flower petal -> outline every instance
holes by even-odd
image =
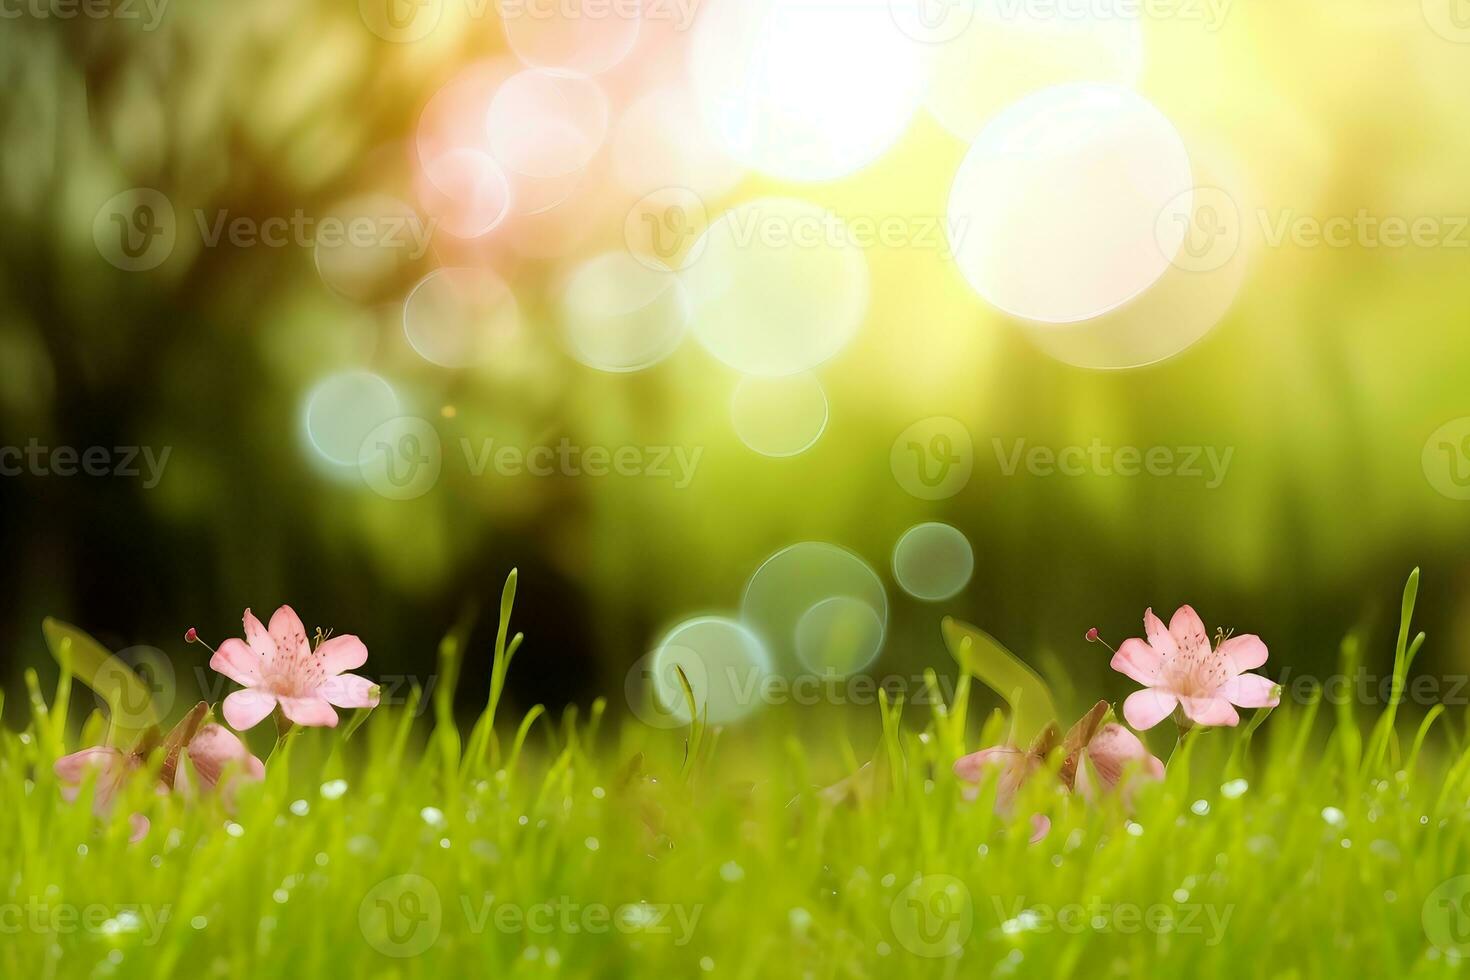
[[[287,661],[305,662],[310,654],[310,647],[307,640],[306,631],[300,619],[290,606],[284,605],[275,610],[270,622],[270,635],[275,645],[277,656]]]
[[[226,697],[222,705],[222,712],[228,724],[236,730],[243,731],[252,728],[270,714],[277,702],[276,697],[268,692],[248,688],[244,690],[234,692]]]
[[[1158,724],[1172,713],[1178,701],[1175,695],[1161,689],[1146,688],[1130,695],[1125,701],[1123,707],[1124,717],[1133,728],[1140,730],[1147,730]]]
[[[1234,677],[1224,683],[1217,691],[1217,695],[1237,706],[1248,708],[1273,707],[1279,704],[1278,684],[1261,675],[1245,673]]]
[[[379,686],[366,678],[353,674],[341,674],[326,679],[317,690],[317,694],[327,700],[330,704],[343,708],[360,708],[377,707],[380,697]]]
[[[248,607],[244,612],[243,621],[246,642],[254,653],[268,666],[272,663],[276,652],[275,644],[266,628],[252,612]]]
[[[338,722],[338,716],[326,699],[318,696],[293,698],[287,697],[279,699],[283,712],[288,719],[297,724],[310,727],[335,727]]]
[[[1239,724],[1239,714],[1225,697],[1216,696],[1205,698],[1180,698],[1181,705],[1186,716],[1198,725],[1212,727],[1225,726],[1230,727]]]
[[[129,838],[129,843],[137,843],[146,837],[151,825],[149,819],[141,813],[130,814],[129,821],[131,830]]]
[[[185,750],[205,787],[212,787],[217,784],[226,766],[235,764],[246,778],[259,780],[264,777],[265,769],[261,760],[254,756],[235,734],[216,724],[204,725],[189,743]]]
[[[243,640],[231,638],[222,642],[210,661],[210,668],[246,687],[256,687],[261,681],[260,669],[262,665],[261,659]]]
[[[1245,634],[1224,639],[1217,652],[1226,658],[1233,666],[1232,673],[1236,674],[1262,666],[1268,658],[1267,648],[1257,635]]]
[[[1169,630],[1180,653],[1184,655],[1209,650],[1209,643],[1206,629],[1201,619],[1192,607],[1186,604],[1180,607],[1171,618]]]
[[[102,770],[105,776],[125,762],[124,754],[116,748],[104,747],[92,747],[58,758],[53,765],[53,771],[62,782],[73,784],[79,784],[83,782],[89,770],[95,768]]]
[[[1051,819],[1044,814],[1036,813],[1031,816],[1030,820],[1032,828],[1032,833],[1029,839],[1029,843],[1034,845],[1044,839],[1048,834],[1051,828]]]
[[[322,667],[329,676],[356,669],[364,664],[368,655],[367,648],[356,635],[343,635],[333,637],[321,643],[316,652]]]
[[[1128,769],[1135,769],[1153,778],[1162,778],[1164,770],[1162,762],[1151,754],[1141,740],[1132,732],[1117,723],[1104,726],[1087,746],[1086,753],[1090,766],[1079,767],[1077,780],[1080,791],[1086,796],[1091,797],[1093,773],[1102,790],[1113,790]]]
[[[970,782],[978,782],[983,778],[985,766],[1007,765],[1021,754],[1021,750],[1006,746],[997,746],[980,750],[965,756],[955,762],[953,768],[957,777]]]
[[[1141,639],[1129,638],[1122,643],[1111,661],[1110,667],[1145,686],[1151,686],[1155,681],[1163,661],[1161,655],[1152,647]]]
[[[1166,658],[1171,657],[1178,651],[1174,639],[1162,621],[1148,608],[1145,612],[1144,617],[1145,631],[1148,643],[1160,656]]]

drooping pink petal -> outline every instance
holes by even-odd
[[[380,693],[379,686],[366,678],[352,674],[342,674],[326,679],[318,689],[316,693],[333,705],[343,708],[359,708],[376,707],[379,702]]]
[[[980,782],[988,766],[1007,765],[1022,754],[1021,750],[1006,746],[997,746],[979,750],[962,757],[954,763],[953,769],[957,777],[970,782]]]
[[[1030,817],[1032,832],[1028,842],[1034,845],[1042,840],[1048,835],[1051,828],[1051,819],[1044,814],[1036,813]]]
[[[92,803],[93,812],[102,816],[110,811],[113,800],[124,783],[141,761],[117,749],[108,747],[93,747],[59,758],[53,765],[54,771],[63,784],[61,790],[63,799],[73,803],[79,796],[83,785],[91,772],[96,772]]]
[[[210,660],[210,668],[246,687],[258,686],[261,682],[260,670],[263,665],[260,657],[243,640],[231,638],[222,642]]]
[[[1201,619],[1192,607],[1186,604],[1180,607],[1171,618],[1169,632],[1181,654],[1188,655],[1209,650],[1209,645],[1207,631]]]
[[[1231,637],[1221,642],[1218,652],[1221,656],[1227,657],[1232,667],[1232,674],[1237,674],[1262,666],[1268,658],[1267,648],[1257,635],[1245,634]]]
[[[131,830],[129,838],[129,843],[136,843],[147,837],[151,824],[148,818],[140,813],[130,814],[129,821]]]
[[[235,734],[216,724],[204,725],[189,743],[185,750],[201,782],[210,789],[216,786],[227,766],[234,765],[242,777],[257,780],[264,778],[265,767],[259,758],[255,757]]]
[[[321,643],[316,652],[321,666],[328,676],[334,675],[361,667],[366,661],[368,654],[367,648],[356,635],[342,635],[333,637]]]
[[[1144,617],[1145,631],[1148,643],[1160,656],[1165,658],[1172,657],[1177,651],[1177,647],[1173,638],[1168,629],[1149,607],[1145,612]]]
[[[265,626],[254,615],[248,607],[243,614],[243,623],[246,641],[253,652],[260,658],[264,665],[268,668],[274,660],[276,652],[276,646]]]
[[[107,773],[112,772],[115,766],[125,765],[125,754],[118,749],[107,747],[92,747],[58,758],[53,765],[53,771],[62,782],[72,784],[81,784],[91,769],[95,768]]]
[[[297,615],[290,606],[284,605],[275,610],[270,622],[270,636],[274,643],[278,658],[285,662],[305,663],[311,653],[305,628]]]
[[[1145,730],[1152,728],[1171,714],[1179,700],[1174,695],[1161,689],[1145,688],[1130,695],[1124,702],[1123,711],[1124,717],[1134,729]]]
[[[338,716],[327,699],[317,696],[307,697],[281,697],[280,702],[285,717],[296,724],[311,727],[335,727],[338,722]]]
[[[277,704],[277,698],[266,690],[247,689],[230,693],[223,701],[222,712],[229,725],[237,730],[243,731],[252,728],[269,715]]]
[[[1128,769],[1132,768],[1140,775],[1160,779],[1164,774],[1163,763],[1151,754],[1141,740],[1132,732],[1120,725],[1108,724],[1102,727],[1084,749],[1089,764],[1077,767],[1077,788],[1085,797],[1092,798],[1096,788],[1106,791],[1116,787]],[[1093,787],[1094,775],[1099,787]]]
[[[1159,653],[1147,643],[1140,639],[1130,638],[1122,643],[1111,661],[1111,668],[1148,687],[1155,683],[1163,661]]]
[[[1180,699],[1181,706],[1186,716],[1196,724],[1209,727],[1234,726],[1239,723],[1239,715],[1233,706],[1223,697],[1185,697]]]
[[[1217,694],[1236,706],[1248,708],[1273,707],[1279,704],[1278,684],[1258,674],[1243,673],[1230,679],[1218,689]]]

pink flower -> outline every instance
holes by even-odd
[[[252,754],[235,734],[215,723],[202,726],[183,750],[204,790],[219,788],[221,793],[228,798],[232,793],[234,782],[239,779],[258,781],[265,777],[265,764]],[[186,795],[193,795],[195,788],[188,775],[188,767],[179,766],[173,786]],[[221,785],[221,780],[230,766],[233,775]]]
[[[223,642],[210,660],[210,667],[244,686],[224,699],[222,710],[226,720],[233,728],[244,731],[261,722],[278,704],[286,718],[299,725],[335,727],[339,718],[333,708],[376,707],[380,689],[366,678],[342,672],[360,667],[368,657],[365,645],[354,635],[333,636],[312,649],[298,615],[288,606],[282,606],[273,614],[268,631],[247,608],[243,616],[245,640],[231,638]]]
[[[1083,748],[1086,764],[1078,765],[1075,772],[1074,790],[1088,800],[1095,800],[1101,793],[1111,791],[1118,787],[1128,766],[1135,766],[1142,775],[1155,780],[1164,778],[1164,765],[1158,758],[1152,755],[1134,733],[1116,723],[1108,723],[1101,726]]]
[[[52,768],[62,784],[62,797],[70,803],[76,800],[87,777],[94,770],[97,774],[93,798],[93,813],[101,818],[110,814],[115,797],[125,783],[142,764],[141,757],[108,747],[91,747],[57,759]],[[129,817],[132,830],[129,840],[135,843],[145,837],[150,827],[149,819],[141,814],[134,814]]]
[[[1273,707],[1279,703],[1279,687],[1266,677],[1246,672],[1265,663],[1269,653],[1258,635],[1229,636],[1212,649],[1202,619],[1186,604],[1176,611],[1167,629],[1150,608],[1144,618],[1147,641],[1136,638],[1126,639],[1112,659],[1110,666],[1146,687],[1127,697],[1122,712],[1131,726],[1142,731],[1154,727],[1179,707],[1187,719],[1201,726],[1233,726],[1240,722],[1236,707]]]
[[[979,783],[987,770],[997,773],[996,812],[1008,816],[1021,785],[1043,767],[1047,756],[1060,744],[1064,753],[1058,776],[1064,788],[1090,800],[1119,787],[1130,770],[1145,778],[1162,779],[1164,774],[1163,762],[1150,754],[1138,737],[1122,726],[1105,720],[1111,709],[1107,701],[1100,701],[1059,740],[1057,725],[1048,725],[1026,750],[1011,746],[990,747],[963,757],[954,764],[955,775],[968,782]],[[1041,814],[1032,816],[1033,843],[1045,837],[1051,822]]]
[[[977,784],[983,781],[988,771],[995,773],[997,781],[995,806],[996,812],[1004,816],[1009,815],[1014,800],[1021,786],[1043,765],[1045,753],[1003,745],[983,749],[965,756],[956,761],[953,768],[956,776],[969,783]],[[965,796],[972,799],[978,795],[977,791],[966,789]]]
[[[159,739],[156,729],[145,734],[130,752],[106,746],[84,749],[57,760],[53,768],[62,783],[62,797],[69,802],[76,800],[89,773],[96,769],[97,774],[92,807],[97,816],[107,816],[120,789],[143,767],[146,757],[157,748],[164,753],[156,791],[163,796],[175,788],[188,797],[196,794],[185,766],[178,765],[180,753],[188,757],[204,790],[219,789],[229,805],[235,779],[263,780],[266,771],[262,761],[250,753],[237,736],[216,724],[200,725],[208,713],[208,705],[201,701],[163,740]],[[140,813],[129,817],[133,828],[132,841],[140,840],[149,830],[149,820]],[[220,785],[227,770],[235,775]]]

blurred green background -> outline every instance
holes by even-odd
[[[893,618],[878,674],[949,665],[937,624],[946,613],[973,621],[1077,687],[1116,697],[1130,687],[1081,636],[1092,625],[1115,642],[1139,632],[1142,611],[1193,603],[1208,624],[1261,634],[1272,650],[1271,673],[1330,671],[1341,635],[1360,622],[1373,627],[1369,667],[1386,670],[1399,590],[1410,567],[1423,565],[1424,671],[1466,672],[1470,628],[1470,503],[1439,492],[1423,455],[1431,433],[1470,411],[1470,234],[1456,246],[1385,248],[1254,244],[1248,278],[1229,313],[1201,342],[1162,364],[1127,371],[1087,371],[1055,361],[980,301],[934,251],[871,248],[872,309],[856,342],[822,371],[832,418],[817,446],[794,459],[764,459],[740,444],[727,417],[735,376],[690,342],[650,371],[603,375],[561,352],[538,292],[559,270],[527,261],[514,272],[529,326],[512,353],[481,369],[450,371],[422,362],[403,341],[399,299],[355,304],[326,290],[307,248],[178,248],[159,269],[127,274],[100,257],[91,234],[101,204],[130,186],[160,189],[181,213],[197,208],[250,216],[329,213],[344,198],[376,190],[412,199],[411,133],[425,101],[464,64],[504,49],[493,20],[447,18],[427,41],[392,45],[367,30],[354,4],[196,2],[171,6],[154,32],[123,21],[18,17],[0,27],[0,445],[172,447],[165,476],[153,490],[131,478],[0,477],[0,674],[15,689],[23,667],[45,665],[41,617],[72,620],[116,649],[149,644],[191,666],[206,656],[180,639],[189,625],[213,641],[238,633],[241,610],[291,603],[308,623],[362,635],[373,655],[366,672],[430,675],[435,644],[469,603],[491,610],[507,570],[521,568],[517,626],[529,635],[511,697],[557,704],[621,691],[624,673],[668,625],[695,612],[734,610],[746,579],[765,556],[798,540],[828,540],[858,551],[885,577]],[[1417,4],[1239,0],[1217,34],[1176,22],[1150,23],[1143,92],[1181,128],[1225,149],[1260,207],[1305,215],[1470,216],[1470,49],[1430,30]],[[382,373],[438,431],[446,451],[439,485],[417,500],[390,501],[313,467],[299,434],[305,395],[325,373],[359,367]],[[471,476],[457,441],[553,442],[565,436],[582,445],[700,447],[699,472],[686,489],[659,479]],[[941,213],[964,146],[921,114],[895,150],[853,177],[799,192],[841,213]],[[1215,489],[1193,478],[1004,475],[992,443],[1085,447],[1094,437],[1111,446],[1202,446],[1234,450],[1226,479]],[[907,426],[934,415],[960,419],[974,437],[974,476],[956,497],[930,503],[907,494],[890,469],[890,446]],[[977,571],[962,595],[941,604],[919,604],[894,587],[888,562],[898,535],[923,519],[951,522],[973,541]],[[734,197],[790,189],[751,177]],[[485,616],[474,638],[486,650],[493,623]]]

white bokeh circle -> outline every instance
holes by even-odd
[[[826,181],[853,173],[877,159],[903,134],[920,104],[927,84],[928,62],[922,47],[897,28],[886,0],[818,2],[811,0],[707,0],[695,26],[690,62],[696,95],[709,127],[731,156],[754,170],[783,180]]]
[[[1077,84],[1044,89],[1010,106],[988,125],[969,150],[954,181],[947,213],[955,259],[961,273],[980,296],[1003,313],[1038,321],[1064,324],[1093,318],[1121,306],[1150,287],[1171,265],[1192,211],[1190,158],[1179,132],[1156,107],[1129,89],[1109,85]],[[1169,219],[1171,210],[1182,216],[1178,223]]]
[[[689,288],[694,311],[692,331],[700,343],[717,359],[744,374],[771,377],[807,372],[842,351],[857,334],[869,305],[869,276],[866,258],[839,217],[814,204],[789,198],[762,198],[740,205],[712,221],[681,276]]]

